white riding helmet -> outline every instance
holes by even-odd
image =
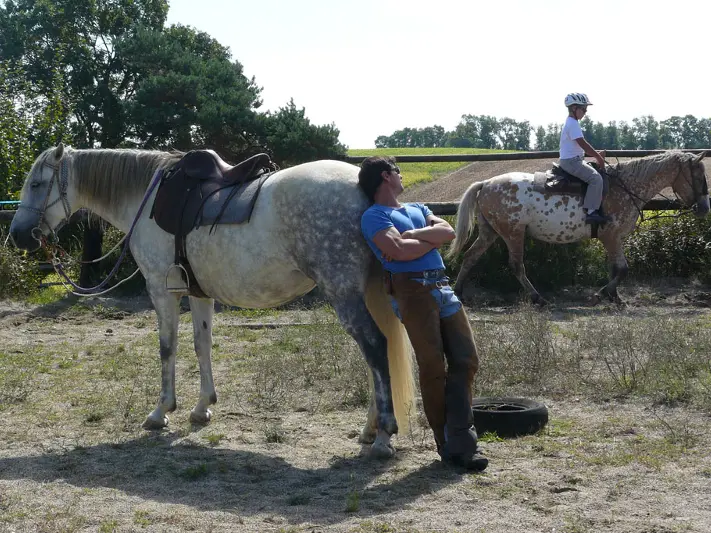
[[[568,107],[572,105],[581,105],[583,106],[592,105],[586,94],[582,93],[569,93],[565,98],[565,106]]]

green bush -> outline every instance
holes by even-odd
[[[0,298],[16,298],[30,294],[37,291],[41,276],[37,267],[37,261],[18,250],[13,246],[1,244],[6,242],[7,235],[6,231],[0,228]]]
[[[653,218],[644,222],[639,230],[630,235],[626,241],[625,250],[631,273],[638,277],[661,277],[666,276],[695,277],[704,282],[711,282],[711,218],[697,219],[690,216],[681,217],[663,217]]]

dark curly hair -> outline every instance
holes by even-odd
[[[388,172],[397,169],[395,157],[374,156],[366,159],[362,162],[358,177],[359,181],[359,185],[369,199],[371,203],[374,203],[374,197],[377,190],[383,180],[382,173],[384,171]]]

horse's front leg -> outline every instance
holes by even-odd
[[[176,410],[175,377],[175,369],[178,335],[179,313],[179,306],[180,296],[168,293],[163,290],[151,290],[151,284],[147,283],[158,318],[160,355],[161,361],[161,392],[157,407],[149,414],[143,424],[144,429],[162,429],[168,425],[167,413]]]
[[[595,294],[594,299],[594,304],[599,303],[604,296],[610,301],[623,306],[623,302],[617,293],[617,288],[621,281],[625,279],[628,273],[628,264],[624,252],[622,243],[618,238],[607,242],[603,240],[603,243],[607,251],[609,268],[610,268],[610,281]]]
[[[190,297],[190,305],[192,317],[194,336],[194,346],[198,361],[200,374],[200,396],[197,404],[190,413],[190,421],[197,424],[207,424],[210,420],[212,411],[207,407],[217,402],[217,397],[214,385],[211,363],[212,333],[212,322],[214,311],[214,300]]]

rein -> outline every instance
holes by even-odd
[[[123,249],[113,269],[101,283],[93,287],[82,287],[71,280],[65,271],[60,258],[61,256],[68,257],[67,253],[55,243],[51,243],[42,236],[39,240],[51,256],[51,262],[55,272],[67,282],[73,289],[69,289],[72,294],[79,296],[96,296],[105,294],[131,279],[140,271],[139,267],[129,276],[107,289],[102,290],[112,278],[116,275],[129,247],[130,239],[149,197],[163,176],[163,169],[159,169],[155,174],[143,198],[136,215],[127,234],[115,247],[101,258],[91,261],[81,261],[82,264],[89,264],[98,262],[105,258],[123,243]],[[65,184],[63,189],[60,185],[60,197],[65,207],[65,213],[70,213],[59,225],[63,225],[68,220],[71,213],[66,195],[67,184],[65,176]],[[40,213],[40,226],[44,219],[45,209],[57,203],[59,199],[51,204],[47,204],[53,181],[51,180],[45,205],[42,211],[33,210]],[[35,230],[42,229],[38,227],[33,230],[33,236]],[[55,231],[50,231],[56,235]]]

